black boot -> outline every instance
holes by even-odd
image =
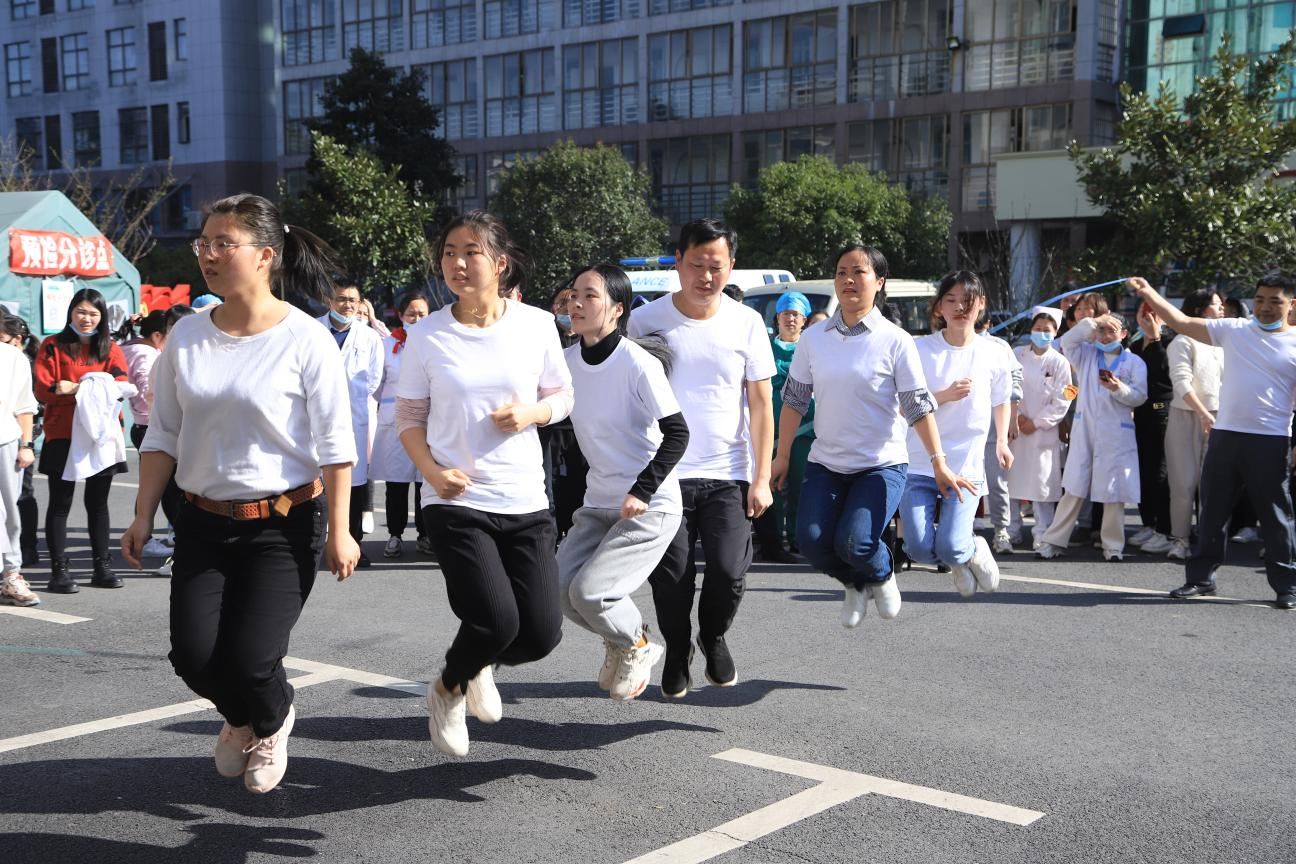
[[[110,567],[111,559],[111,554],[95,555],[94,562],[94,571],[91,582],[92,586],[104,588],[120,588],[124,584],[122,578],[114,573]]]
[[[72,594],[79,592],[79,587],[68,571],[68,562],[66,558],[52,558],[51,563],[51,571],[47,591],[51,593]]]

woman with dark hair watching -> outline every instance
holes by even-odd
[[[664,647],[649,641],[647,625],[630,595],[646,582],[677,532],[683,513],[679,482],[673,471],[688,445],[688,429],[667,377],[668,355],[664,342],[636,342],[625,335],[634,289],[620,268],[602,263],[577,274],[570,303],[571,327],[581,342],[564,350],[577,399],[571,417],[576,436],[590,465],[583,506],[574,513],[573,523],[558,552],[560,602],[567,618],[604,639],[605,657],[597,682],[617,701],[633,699],[646,689],[653,665],[662,657]]]
[[[330,273],[336,269],[328,247],[309,231],[284,224],[276,206],[262,197],[240,193],[208,206],[201,235],[192,245],[208,287],[225,299],[222,305],[178,321],[156,366],[149,429],[141,447],[141,478],[136,517],[120,542],[125,558],[135,567],[172,472],[185,497],[178,516],[170,601],[171,661],[177,673],[196,694],[212,701],[225,720],[214,751],[218,774],[241,778],[248,791],[264,794],[277,786],[287,769],[287,742],[295,721],[294,697],[283,667],[291,633],[312,588],[323,548],[326,565],[341,580],[350,576],[360,552],[348,529],[350,474],[357,456],[346,379],[336,342],[315,320],[279,297],[294,293],[322,301],[331,291]]]
[[[63,478],[71,447],[79,386],[83,378],[94,373],[106,373],[121,382],[128,382],[128,367],[121,349],[113,342],[108,331],[108,312],[102,293],[92,288],[84,288],[72,295],[65,329],[43,340],[35,364],[36,398],[45,405],[44,440],[38,470],[49,479],[49,498],[44,531],[52,563],[48,589],[52,593],[76,593],[79,589],[69,570],[67,551],[67,521],[77,483]],[[108,499],[113,475],[128,471],[124,460],[86,478],[84,497],[94,564],[91,585],[118,589],[124,582],[110,567]]]
[[[549,654],[562,638],[554,528],[547,504],[537,427],[557,422],[569,415],[573,402],[571,379],[550,313],[500,297],[501,284],[516,284],[526,264],[500,220],[484,211],[471,211],[448,223],[439,240],[436,265],[457,300],[429,316],[406,338],[395,419],[405,449],[423,477],[424,517],[445,581],[451,608],[462,623],[446,654],[444,670],[427,687],[430,738],[437,748],[448,755],[466,756],[469,746],[465,709],[484,722],[498,722],[503,708],[493,680],[493,665],[530,663]]]
[[[30,362],[21,347],[22,333],[7,315],[0,318],[0,505],[3,511],[3,536],[0,547],[3,551],[3,574],[0,578],[0,603],[26,607],[40,604],[40,599],[31,589],[22,574],[21,530],[22,522],[19,504],[24,474],[33,462],[33,421],[38,406],[33,391]]]

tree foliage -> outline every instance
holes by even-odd
[[[519,162],[501,176],[497,193],[491,198],[489,209],[504,221],[516,243],[529,253],[534,262],[533,290],[528,293],[527,300],[546,295],[568,278],[573,269],[584,264],[646,254],[658,254],[666,240],[669,225],[652,213],[650,183],[647,173],[633,169],[616,149],[600,146],[585,150],[568,141],[557,143],[536,158]]]
[[[1296,188],[1276,178],[1286,155],[1296,149],[1296,120],[1275,123],[1272,99],[1291,86],[1291,65],[1296,57],[1296,40],[1290,38],[1279,50],[1257,61],[1233,54],[1227,36],[1214,58],[1216,73],[1196,78],[1196,91],[1182,100],[1163,83],[1155,94],[1134,94],[1123,84],[1124,114],[1117,128],[1119,144],[1089,153],[1072,144],[1071,157],[1090,200],[1118,227],[1111,242],[1085,256],[1087,268],[1112,275],[1153,274],[1171,266],[1182,269],[1179,279],[1184,289],[1228,281],[1250,286],[1266,269],[1296,265]]]
[[[786,268],[801,278],[828,277],[829,257],[847,243],[863,242],[878,248],[886,255],[893,276],[932,278],[945,269],[951,214],[942,199],[913,199],[902,187],[888,183],[884,174],[874,174],[857,164],[839,167],[823,156],[802,156],[798,161],[777,163],[762,169],[753,188],[734,187],[726,206],[725,218],[739,233],[741,267]]]
[[[287,221],[311,229],[332,245],[348,272],[365,295],[382,297],[425,282],[429,261],[424,226],[435,213],[435,203],[413,196],[396,169],[386,168],[378,158],[361,147],[353,150],[325,135],[314,135],[313,146],[317,168],[316,180],[297,198],[284,198],[283,212]]]

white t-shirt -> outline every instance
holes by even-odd
[[[331,335],[307,314],[293,307],[281,322],[255,336],[235,337],[218,330],[208,313],[179,319],[153,369],[153,401],[149,427],[140,451],[163,451],[177,460],[177,484],[185,491],[224,502],[270,497],[318,479],[322,465],[355,464],[357,456],[347,384],[337,346]]]
[[[534,424],[518,433],[499,432],[490,414],[509,403],[536,403],[541,389],[568,388],[571,381],[552,314],[521,303],[506,301],[504,314],[488,328],[469,328],[456,321],[448,304],[408,329],[396,394],[401,399],[431,400],[426,439],[431,454],[439,466],[459,469],[468,475],[472,483],[463,494],[453,500],[440,499],[431,483],[423,483],[422,504],[451,504],[499,514],[528,514],[548,508],[540,444]]]
[[[751,481],[750,436],[747,423],[746,382],[771,379],[776,371],[771,344],[759,313],[727,297],[722,297],[718,312],[707,320],[690,319],[677,310],[670,293],[637,309],[631,316],[628,331],[633,338],[658,333],[669,343],[673,356],[670,380],[691,434],[686,452],[676,470],[680,479],[700,478]]]
[[[1008,402],[1011,395],[1011,369],[1018,365],[1009,348],[995,340],[973,337],[964,347],[955,347],[947,341],[942,330],[914,339],[928,387],[934,396],[959,379],[966,378],[972,381],[971,392],[965,398],[938,406],[935,414],[942,449],[950,470],[975,483],[982,484],[985,479],[984,463],[987,437],[992,425],[992,407]],[[931,461],[917,434],[911,428],[907,440],[911,474],[934,476]]]
[[[1206,325],[1213,344],[1223,349],[1224,360],[1219,397],[1219,412],[1214,428],[1219,430],[1288,437],[1292,424],[1293,406],[1296,401],[1296,330],[1269,333],[1262,331],[1255,322],[1248,319],[1225,318],[1206,321]]]
[[[623,337],[609,357],[594,367],[583,361],[579,342],[564,350],[576,396],[571,418],[580,449],[589,466],[584,506],[618,511],[640,474],[653,458],[664,439],[656,421],[681,412],[661,363],[633,341]],[[677,476],[673,470],[662,482],[649,503],[648,510],[676,514],[683,513]]]
[[[891,322],[875,307],[863,320],[863,332],[848,336],[836,329],[829,320],[804,330],[788,372],[789,377],[812,387],[815,400],[814,426],[816,435],[808,459],[842,475],[908,462],[905,436],[908,425],[903,417],[898,394],[927,388],[913,338]],[[929,461],[924,451],[921,462]]]

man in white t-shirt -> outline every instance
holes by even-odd
[[[650,578],[660,631],[666,645],[661,688],[667,698],[684,697],[691,685],[689,666],[693,655],[691,620],[696,581],[693,548],[701,540],[706,566],[698,609],[698,643],[706,658],[706,677],[713,686],[732,686],[738,677],[724,638],[740,604],[752,555],[751,519],[760,516],[773,502],[769,484],[773,445],[771,379],[776,371],[772,350],[762,317],[756,312],[722,293],[733,267],[737,237],[733,229],[716,219],[701,219],[682,227],[675,256],[682,289],[638,308],[630,317],[629,332],[633,338],[655,333],[667,341],[673,356],[670,381],[689,429],[688,449],[677,467],[685,517],[674,540]]]
[[[1215,592],[1214,572],[1225,560],[1228,521],[1243,488],[1259,518],[1264,545],[1267,579],[1277,596],[1276,607],[1285,610],[1296,608],[1296,564],[1292,563],[1296,536],[1289,485],[1290,433],[1296,396],[1296,329],[1287,322],[1296,292],[1296,278],[1274,271],[1259,280],[1253,305],[1253,319],[1203,319],[1186,317],[1140,277],[1129,280],[1139,296],[1178,333],[1223,350],[1223,371],[1218,415],[1209,438],[1202,471],[1197,546],[1186,563],[1186,584],[1170,592],[1175,599],[1209,595]]]

